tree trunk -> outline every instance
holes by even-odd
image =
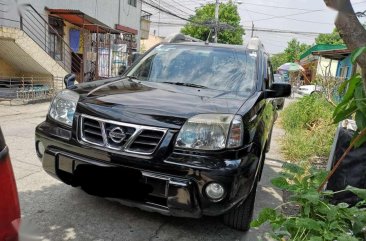
[[[329,7],[334,9],[338,11],[338,14],[335,23],[336,26],[339,31],[340,35],[350,50],[353,51],[360,47],[366,46],[366,30],[359,21],[354,11],[350,0],[324,0],[325,4]],[[362,76],[365,90],[366,92],[366,53],[364,53],[357,59],[357,63],[360,65],[362,72]]]

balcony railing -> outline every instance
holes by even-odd
[[[51,57],[67,72],[74,73],[78,76],[83,76],[83,61],[72,49],[64,39],[35,8],[30,4],[16,5],[14,1],[10,0],[0,0],[0,26],[18,28],[23,31]],[[55,52],[55,43],[58,43],[57,55]]]

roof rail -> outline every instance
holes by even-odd
[[[202,40],[194,38],[190,36],[179,33],[178,33],[167,36],[163,41],[163,42],[170,43],[189,42],[203,42]]]
[[[264,46],[260,40],[259,37],[252,37],[249,41],[247,45],[247,49],[248,49],[256,51],[260,49],[263,49],[264,51]]]

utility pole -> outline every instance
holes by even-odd
[[[219,0],[216,0],[215,7],[215,31],[214,29],[215,33],[214,41],[216,44],[218,40],[218,36],[219,22]]]
[[[161,15],[161,9],[160,11],[161,7],[160,4],[160,0],[159,0],[158,5],[159,5],[158,20],[159,21],[158,26],[158,32],[157,30],[158,34],[158,38],[160,35],[160,29]]]
[[[253,39],[254,33],[254,23],[252,22],[251,36]]]

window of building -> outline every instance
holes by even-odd
[[[137,0],[128,0],[128,4],[135,7],[137,6]]]
[[[48,51],[51,56],[57,61],[62,61],[63,59],[63,43],[62,39],[64,34],[64,24],[62,19],[51,16],[49,16],[49,26],[50,24],[49,31],[49,47]]]
[[[349,68],[349,66],[345,66],[341,67],[341,70],[340,77],[344,79],[347,79]]]

